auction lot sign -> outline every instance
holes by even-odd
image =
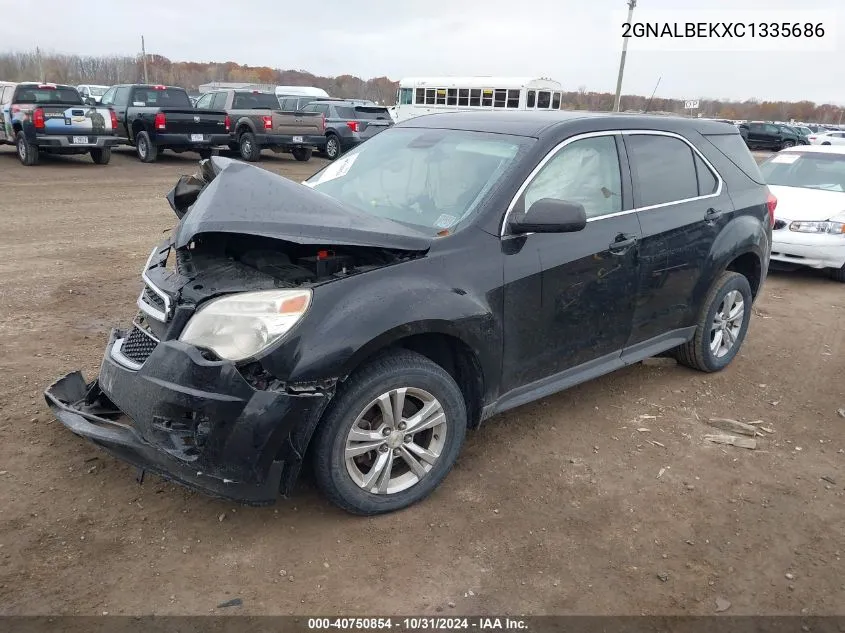
[[[216,616],[114,616],[92,617],[63,616],[49,617],[0,617],[0,631],[7,633],[37,633],[57,631],[75,633],[291,633],[314,631],[503,631],[587,633],[839,633],[845,630],[845,616],[633,616],[629,617],[607,616],[474,616],[452,615],[418,616],[262,616],[220,615]]]

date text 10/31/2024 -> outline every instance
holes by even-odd
[[[528,630],[528,624],[522,619],[506,617],[479,617],[475,618],[457,617],[412,617],[392,618],[386,617],[368,618],[309,618],[307,624],[308,630],[369,630],[396,629],[404,631],[441,630]]]

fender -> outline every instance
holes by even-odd
[[[391,274],[378,275],[379,271],[363,274],[356,278],[328,283],[315,289],[310,313],[296,329],[294,336],[260,360],[265,369],[273,375],[294,382],[345,378],[363,361],[380,350],[403,338],[417,334],[444,334],[462,341],[474,352],[484,375],[485,392],[489,392],[498,386],[501,364],[502,338],[501,312],[493,308],[484,297],[473,296],[460,288],[445,285],[442,277],[416,275],[398,279],[395,265],[383,269]],[[483,399],[487,401],[492,397],[485,393]]]
[[[238,139],[238,129],[244,126],[248,127],[251,133],[256,134],[255,124],[253,120],[247,116],[242,116],[244,117],[239,118],[233,128],[234,132],[233,136]]]
[[[700,304],[718,275],[722,273],[733,260],[742,255],[752,252],[759,259],[761,268],[761,285],[767,269],[770,249],[770,241],[765,226],[756,216],[745,214],[730,220],[713,242],[707,259],[708,265],[702,272],[693,294],[696,304],[692,313],[697,315],[700,308]]]

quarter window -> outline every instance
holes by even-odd
[[[631,157],[634,182],[635,206],[642,207],[670,203],[697,197],[699,188],[692,148],[684,142],[674,137],[643,134],[626,136],[626,143]]]
[[[589,219],[622,211],[620,163],[614,136],[609,135],[582,139],[566,145],[545,165],[528,187],[524,194],[524,208],[529,214],[531,205],[540,199],[551,198],[582,204]]]
[[[717,178],[710,169],[698,155],[694,153],[694,158],[698,182],[698,193],[702,196],[712,194],[716,191],[718,184]]]

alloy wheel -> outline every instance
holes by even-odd
[[[448,424],[442,404],[430,393],[422,389],[403,387],[388,391],[370,402],[356,418],[347,436],[345,447],[346,472],[359,487],[373,494],[393,494],[410,488],[425,478],[440,458],[446,442]]]
[[[723,298],[716,312],[711,326],[710,341],[710,349],[714,357],[721,358],[728,354],[736,343],[744,321],[744,301],[741,293],[736,290],[730,290]]]

